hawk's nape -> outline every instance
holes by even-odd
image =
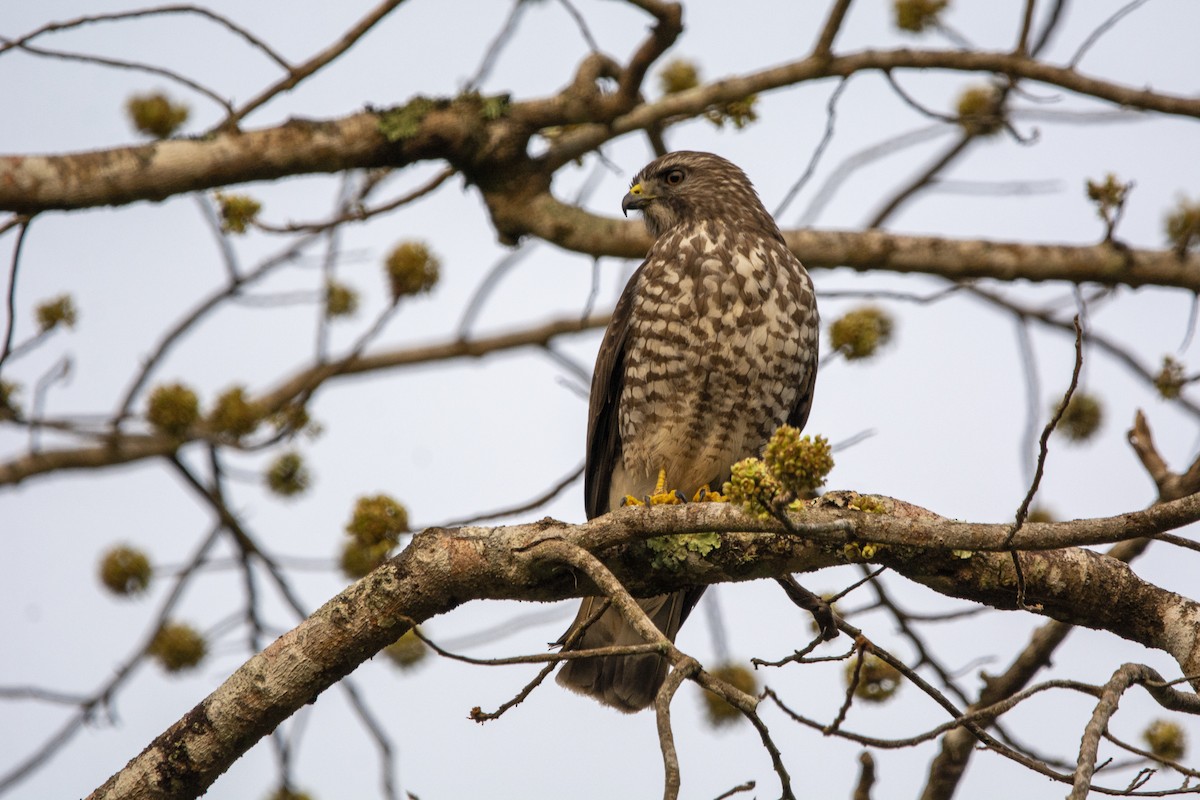
[[[626,496],[640,498],[652,494],[661,469],[670,487],[690,497],[705,485],[719,490],[735,461],[758,454],[777,426],[787,423],[802,429],[810,409],[817,366],[819,324],[812,282],[739,167],[709,153],[681,151],[660,157],[638,172],[621,208],[640,211],[655,243],[621,295],[597,357],[590,395],[585,483],[586,516],[593,519],[619,505]],[[669,667],[663,656],[642,654],[595,657],[565,662],[557,682],[628,713],[651,705]],[[604,598],[584,598],[575,621],[560,640],[574,650],[642,643],[642,639],[613,606],[580,632]],[[672,641],[705,589],[699,586],[638,601],[654,623]]]

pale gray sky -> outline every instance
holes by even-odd
[[[328,385],[312,405],[325,433],[299,445],[316,473],[313,491],[290,503],[266,495],[252,479],[238,484],[232,502],[272,553],[329,558],[356,496],[385,490],[407,504],[415,523],[433,523],[535,496],[582,460],[585,408],[569,373],[546,357],[524,352]],[[958,519],[1009,520],[1027,489],[1026,386],[1012,317],[962,297],[927,306],[884,302],[899,320],[894,343],[863,366],[836,361],[822,371],[808,430],[839,442],[866,430],[875,434],[839,455],[829,486],[890,494]],[[0,490],[0,514],[9,552],[0,563],[0,687],[32,684],[82,694],[102,685],[142,637],[167,580],[138,602],[112,600],[94,579],[98,554],[116,542],[134,542],[165,567],[182,562],[210,528],[210,517],[171,471],[143,463],[102,472],[62,475]],[[472,706],[495,708],[526,683],[534,668],[489,669],[436,660],[404,675],[378,657],[352,676],[395,744],[400,785],[424,799],[469,796],[654,796],[662,790],[653,715],[621,716],[548,684],[501,720],[481,727],[465,719]],[[17,339],[30,334],[33,304],[69,290],[80,309],[79,327],[5,369],[29,388],[61,358],[70,358],[71,377],[46,397],[49,414],[108,413],[162,332],[225,278],[217,247],[192,197],[44,217],[30,231],[19,278]],[[1119,236],[1136,247],[1163,247],[1162,214],[1179,196],[1200,197],[1195,123],[1133,116],[1083,125],[1025,118],[1013,120],[1032,146],[1002,136],[979,146],[946,176],[962,180],[1053,182],[1051,193],[998,197],[929,192],[889,222],[893,231],[1041,242],[1092,243],[1103,233],[1082,184],[1109,171],[1137,183]],[[264,127],[294,116],[325,118],[460,89],[509,10],[509,3],[407,3],[326,72],[250,117],[247,127]],[[496,243],[477,194],[456,179],[427,201],[344,232],[338,275],[364,294],[359,317],[335,328],[334,344],[345,347],[385,303],[380,257],[400,238],[425,238],[441,258],[443,279],[431,296],[409,303],[382,334],[379,348],[453,337],[465,300],[505,249]],[[193,107],[185,133],[200,132],[220,118],[215,105],[155,77],[10,52],[0,56],[0,153],[62,152],[138,142],[122,114],[129,94],[164,88]],[[1163,455],[1182,469],[1197,452],[1197,419],[1157,397],[1115,360],[1089,348],[1084,385],[1104,398],[1107,423],[1094,443],[1052,448],[1041,498],[1063,518],[1101,516],[1144,507],[1155,493],[1123,436],[1137,408],[1146,409]],[[189,676],[169,677],[146,664],[103,716],[10,796],[35,798],[86,795],[222,680],[247,657],[241,629],[218,638],[211,657]],[[312,354],[314,309],[240,307],[219,313],[171,354],[154,381],[182,379],[198,387],[206,403],[234,382],[265,390]],[[269,62],[215,25],[177,18],[92,26],[45,40],[44,45],[170,66],[243,101],[277,77]],[[823,131],[831,81],[763,96],[757,123],[739,134],[696,120],[668,132],[671,147],[718,151],[743,167],[773,209],[803,169]],[[674,55],[693,58],[713,78],[801,57],[812,43],[825,3],[691,3]],[[1131,14],[1092,48],[1079,66],[1090,74],[1186,95],[1198,91],[1200,6],[1190,0],[1153,0]],[[377,753],[336,688],[287,724],[307,726],[296,757],[296,784],[320,798],[378,796]],[[490,332],[581,312],[592,285],[592,261],[541,243],[491,294],[476,329]],[[699,691],[687,686],[676,701],[677,741],[687,797],[712,797],[750,778],[768,798],[778,786],[756,734],[747,726],[713,734],[701,718]],[[587,48],[561,3],[534,3],[483,88],[520,99],[556,91]],[[836,135],[812,182],[779,220],[793,226],[836,167],[866,147],[930,124],[898,100],[878,74],[852,80],[838,107]],[[1089,311],[1090,324],[1123,343],[1152,369],[1185,342],[1193,299],[1180,291],[1122,289]],[[809,620],[768,583],[717,590],[734,657],[779,657],[809,640]],[[209,2],[297,61],[337,38],[371,3]],[[1041,620],[1029,614],[997,613],[930,628],[931,642],[972,689],[979,669],[1000,669]],[[846,797],[855,778],[858,747],[799,728],[772,712],[766,717],[801,792],[809,797]],[[950,130],[853,173],[814,221],[816,227],[853,228],[955,136]],[[1035,700],[1012,714],[1010,728],[1038,751],[1072,759],[1092,702],[1086,697]],[[1124,661],[1144,661],[1175,678],[1172,661],[1104,634],[1079,630],[1062,649],[1050,674],[1101,683]],[[334,204],[337,179],[318,175],[238,188],[260,199],[271,222],[318,218]],[[842,700],[841,664],[758,674],[807,715],[829,721]],[[846,727],[881,736],[911,735],[944,719],[929,699],[906,686],[891,704],[854,707]],[[0,773],[38,745],[64,720],[63,708],[4,700],[0,707]],[[979,755],[971,767],[963,797],[1059,796],[1066,791],[999,757]],[[191,585],[179,616],[207,629],[242,612],[242,582],[232,570],[214,570]],[[959,3],[946,20],[982,48],[1010,47],[1023,3]],[[625,59],[644,34],[646,17],[623,3],[577,0],[603,50]],[[604,148],[609,163],[586,206],[616,216],[627,181],[651,156],[643,137],[629,136]],[[935,35],[913,42],[890,30],[890,1],[864,0],[852,7],[840,48],[946,44]],[[1071,375],[1071,338],[1034,327],[1040,424]],[[273,785],[273,755],[263,742],[217,781],[209,797],[262,797]],[[473,604],[425,626],[446,642],[541,609],[529,604]],[[934,748],[878,752],[881,798],[914,796]],[[0,14],[0,35],[9,37],[96,10],[92,2],[9,3]],[[838,271],[814,271],[819,292],[847,289],[933,293],[944,281]],[[1048,55],[1060,63],[1122,3],[1097,0],[1073,6]],[[561,604],[562,616],[468,651],[476,657],[538,652],[561,632],[574,604]],[[1137,563],[1139,575],[1194,593],[1196,554],[1160,550]],[[943,112],[970,79],[962,74],[897,74],[914,97]],[[1018,104],[1044,112],[1113,109],[1032,85]],[[345,581],[328,571],[295,573],[295,587],[311,609],[337,592]],[[261,288],[279,291],[316,286],[320,249]],[[916,612],[962,606],[893,576],[888,586]],[[1124,700],[1117,727],[1128,741],[1158,712],[1135,691]],[[877,642],[910,660],[914,653],[883,614],[855,619]],[[681,634],[680,645],[704,660],[715,656],[703,609]],[[280,238],[253,234],[232,242],[243,265],[283,248]],[[1013,295],[1034,306],[1070,301],[1069,285],[1019,286]],[[584,518],[577,485],[528,517]],[[612,304],[631,265],[600,262],[600,306]],[[561,171],[555,191],[570,198],[597,166],[592,159]],[[590,367],[599,333],[567,338],[562,350]],[[858,575],[846,569],[802,577],[813,590],[835,590]],[[432,175],[439,165],[417,165],[394,178],[396,195]],[[267,616],[281,633],[295,622],[264,584]],[[0,459],[24,451],[26,435],[0,426]],[[825,299],[821,315],[831,321],[857,302]],[[268,456],[231,457],[230,467],[256,472]],[[12,234],[0,239],[0,259],[8,265]],[[1194,347],[1180,356],[1195,371]]]

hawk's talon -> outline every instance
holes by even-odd
[[[693,497],[691,502],[716,502],[721,503],[728,502],[727,498],[720,493],[711,491],[709,485],[706,484],[699,489]]]
[[[666,477],[665,470],[660,470],[653,493],[640,498],[628,494],[621,501],[621,506],[648,506],[685,504],[689,502],[728,502],[726,496],[711,490],[708,483],[701,487],[689,501],[686,495],[678,489],[666,489]]]
[[[640,499],[628,494],[622,499],[622,506],[648,506],[684,504],[689,500],[680,490],[667,490],[666,485],[666,474],[664,469],[660,469],[654,490],[651,494]]]

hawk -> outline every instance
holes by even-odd
[[[691,497],[707,486],[719,491],[735,461],[758,454],[777,427],[786,423],[801,429],[809,416],[817,367],[819,323],[812,281],[740,168],[711,153],[679,151],[657,158],[638,173],[622,202],[622,211],[639,210],[655,243],[619,298],[598,353],[590,393],[585,476],[585,502],[588,519],[605,514],[629,496],[640,499],[654,492],[662,470],[671,488]],[[587,658],[566,662],[556,678],[560,684],[628,713],[651,704],[667,673],[668,662],[657,654]],[[643,640],[612,606],[587,626],[606,597],[585,597],[575,621],[558,643],[564,644],[582,629],[570,649],[636,644]],[[651,619],[671,641],[706,588],[699,586],[638,601]]]

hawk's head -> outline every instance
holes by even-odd
[[[676,151],[660,157],[643,168],[634,178],[630,190],[622,200],[622,209],[627,214],[630,209],[641,211],[649,232],[656,238],[676,226],[697,224],[706,221],[722,222],[779,236],[776,225],[762,205],[746,175],[736,166],[725,159],[710,153],[689,151]]]

